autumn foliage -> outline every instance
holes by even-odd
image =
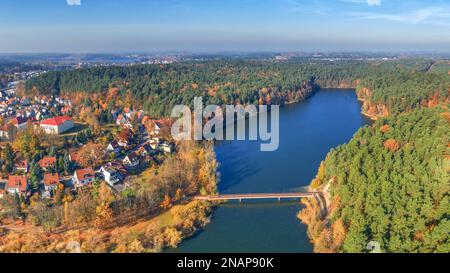
[[[380,131],[384,134],[388,133],[390,130],[390,126],[388,125],[383,125],[380,129]]]
[[[388,139],[388,140],[384,142],[384,146],[387,150],[391,151],[395,151],[394,152],[400,149],[400,144],[394,139]]]

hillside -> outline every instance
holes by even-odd
[[[448,219],[449,208],[450,154],[450,114],[446,108],[437,107],[432,109],[419,109],[407,114],[401,114],[378,120],[374,125],[359,130],[350,142],[331,151],[321,166],[317,177],[313,182],[312,187],[326,187],[330,189],[328,217],[322,218],[316,201],[305,201],[306,208],[299,213],[299,218],[308,225],[308,233],[315,247],[315,252],[365,252],[369,241],[377,241],[384,252],[439,252],[448,253],[450,249],[448,234],[450,223]]]

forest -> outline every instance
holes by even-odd
[[[427,73],[431,66],[431,61],[423,59],[409,59],[397,61],[376,62],[353,60],[333,61],[295,59],[289,62],[282,62],[255,60],[221,60],[198,62],[185,62],[167,65],[140,65],[128,67],[112,66],[50,72],[26,82],[26,89],[30,93],[73,95],[77,93],[104,94],[112,88],[118,89],[121,97],[131,96],[129,104],[124,106],[140,105],[150,115],[156,117],[169,116],[173,106],[179,104],[191,105],[194,97],[203,96],[206,104],[281,104],[303,100],[320,88],[368,88],[369,92],[363,95],[360,91],[362,98],[389,107],[389,112],[396,113],[408,110],[433,98],[444,100],[449,98],[449,87],[450,75],[442,73]]]
[[[390,114],[396,114],[411,110],[423,106],[434,106],[443,101],[450,99],[450,76],[444,74],[426,73],[414,70],[399,69],[392,73],[377,72],[363,78],[358,85],[358,96],[363,99],[368,99],[371,103],[386,106]],[[369,92],[364,93],[364,89]]]
[[[190,104],[195,96],[203,96],[206,103],[223,104],[281,104],[303,100],[320,88],[355,88],[358,96],[363,102],[362,112],[377,120],[373,125],[360,129],[349,143],[332,150],[319,168],[317,176],[311,186],[323,190],[329,206],[327,215],[322,215],[318,204],[314,200],[304,201],[305,207],[299,214],[299,218],[308,225],[308,232],[316,252],[367,252],[367,242],[374,241],[379,243],[383,252],[450,252],[448,211],[449,203],[450,114],[448,108],[450,97],[450,76],[446,67],[446,61],[434,61],[423,59],[413,59],[384,61],[335,61],[294,59],[287,62],[241,60],[228,60],[201,62],[187,62],[169,65],[144,65],[129,67],[102,67],[49,73],[28,81],[26,87],[29,91],[48,94],[52,93],[73,94],[107,94],[115,89],[131,105],[141,105],[151,116],[168,116],[173,104]]]
[[[299,218],[308,225],[308,233],[314,244],[316,252],[366,252],[368,242],[374,241],[379,243],[383,252],[408,253],[450,252],[450,243],[448,235],[450,228],[449,216],[450,146],[450,114],[446,108],[437,107],[419,109],[407,114],[401,114],[378,120],[373,126],[360,129],[349,143],[332,150],[321,165],[316,178],[311,187],[329,189],[329,209],[327,218],[320,214],[317,202],[304,200],[306,208],[299,213]]]

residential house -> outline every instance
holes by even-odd
[[[161,131],[161,127],[160,123],[159,123],[155,121],[150,121],[150,125],[151,124],[149,128],[150,128],[150,134],[153,135],[159,135]]]
[[[84,169],[79,169],[75,171],[73,179],[74,181],[74,185],[77,187],[82,187],[88,185],[94,181],[95,179],[95,173],[92,168],[86,168]]]
[[[118,116],[116,120],[116,125],[121,127],[130,129],[134,127],[133,126],[129,119],[126,115],[121,114],[121,115]]]
[[[5,193],[7,182],[8,181],[0,181],[0,199],[3,198],[3,197]]]
[[[152,150],[152,149],[149,144],[144,144],[146,145],[141,146],[137,149],[136,153],[143,157],[149,155]]]
[[[46,173],[48,174],[44,174],[43,182],[44,186],[44,194],[42,194],[46,197],[51,197],[53,191],[56,190],[59,184],[60,180],[60,178],[58,174],[50,174]]]
[[[18,116],[19,117],[12,118],[11,121],[12,123],[17,129],[19,131],[25,130],[27,128],[28,120],[28,119],[24,117]]]
[[[46,171],[57,168],[56,167],[56,161],[57,161],[56,157],[43,157],[39,162],[40,167],[45,171]]]
[[[115,140],[113,141],[108,145],[106,151],[112,153],[116,153],[116,154],[120,152],[121,148],[121,147],[117,141]]]
[[[119,146],[124,148],[129,146],[132,142],[134,133],[133,130],[127,128],[123,128],[118,137],[118,144]]]
[[[104,179],[106,182],[108,184],[113,187],[118,184],[122,182],[122,177],[120,173],[114,168],[110,165],[106,166],[103,166],[100,170],[100,171],[103,175]]]
[[[15,163],[13,169],[17,172],[22,172],[27,173],[29,169],[29,165],[27,160],[19,160],[19,161]]]
[[[0,139],[5,140],[9,140],[10,136],[10,131],[11,131],[7,124],[6,124],[0,127]]]
[[[159,138],[152,138],[149,142],[150,147],[154,150],[159,150],[160,140]]]
[[[54,118],[43,120],[40,124],[41,128],[48,134],[61,134],[73,128],[74,127],[74,123],[72,118],[65,116],[59,116]]]
[[[147,116],[142,119],[142,125],[144,125],[150,134],[155,136],[160,135],[163,129],[171,127],[172,123],[173,122],[169,119],[155,120],[153,120]]]
[[[128,147],[129,143],[128,140],[124,139],[119,139],[119,141],[117,142],[119,146],[120,147],[124,147],[122,148]]]
[[[69,158],[71,162],[77,165],[81,165],[80,162],[80,160],[79,151],[75,150],[69,152]]]
[[[9,193],[14,194],[16,193],[20,195],[23,195],[27,193],[29,189],[29,185],[26,176],[20,176],[13,175],[9,176],[7,184],[6,189]]]
[[[135,153],[129,153],[123,160],[123,164],[128,167],[130,168],[135,167],[139,165],[139,158],[137,154]]]
[[[174,150],[174,146],[172,144],[165,142],[164,143],[160,145],[160,148],[163,152],[168,153],[172,153]]]

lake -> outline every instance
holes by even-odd
[[[260,143],[256,141],[224,141],[216,145],[217,158],[220,164],[221,181],[219,185],[219,193],[243,193],[294,192],[300,188],[308,185],[315,176],[321,161],[325,158],[330,149],[348,142],[359,128],[371,122],[360,113],[361,106],[353,90],[328,89],[319,91],[306,101],[280,108],[280,146],[276,152],[260,152]],[[293,253],[312,252],[312,246],[306,234],[306,228],[296,217],[302,206],[297,202],[264,202],[246,201],[242,203],[227,203],[216,209],[212,218],[212,222],[194,237],[182,243],[179,248],[171,251],[184,253],[197,252],[217,253],[230,252],[242,253],[249,252],[268,252]]]

